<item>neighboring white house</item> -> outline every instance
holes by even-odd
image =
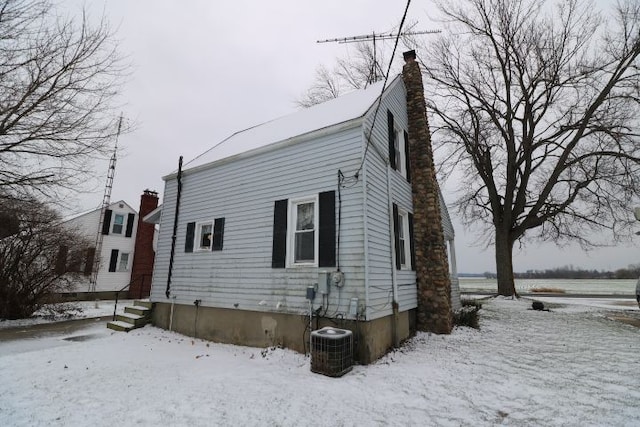
[[[138,215],[135,209],[122,200],[111,204],[106,211],[103,226],[100,232],[102,236],[102,249],[100,255],[100,265],[96,279],[94,292],[110,292],[119,290],[130,282],[136,238]],[[83,278],[77,282],[74,292],[88,292],[92,291],[91,281],[96,239],[99,228],[101,208],[97,208],[91,211],[79,215],[65,221],[64,226],[80,232],[92,245],[93,251],[89,250],[84,264],[81,269],[84,274]]]
[[[238,132],[183,166],[175,232],[178,181],[176,172],[164,177],[165,187],[158,242],[151,294],[155,325],[204,338],[246,345],[280,345],[304,351],[310,311],[314,327],[337,324],[356,333],[360,361],[367,363],[383,354],[395,340],[407,338],[414,329],[417,292],[412,233],[412,191],[408,166],[406,92],[400,75],[387,86],[375,113],[383,83],[378,83],[296,113]],[[452,298],[454,309],[460,305],[455,268],[455,253],[451,250]],[[440,200],[445,237],[452,246],[454,233],[444,202]]]

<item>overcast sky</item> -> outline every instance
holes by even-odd
[[[105,14],[112,27],[116,28],[122,52],[128,56],[133,65],[131,76],[123,91],[124,117],[138,125],[136,131],[122,136],[111,201],[123,199],[137,209],[141,192],[147,188],[163,193],[164,186],[161,177],[176,169],[180,154],[188,161],[232,133],[295,111],[295,101],[313,82],[316,67],[321,64],[331,65],[336,57],[348,55],[347,44],[317,44],[316,40],[390,31],[398,27],[406,2],[382,0],[264,1],[235,0],[231,1],[88,0],[84,3],[93,18]],[[515,271],[570,265],[586,268],[614,269],[640,262],[640,248],[632,246],[615,247],[586,253],[575,247],[559,249],[552,245],[528,247],[516,253]],[[450,210],[456,229],[456,244],[459,272],[496,271],[492,248],[475,247],[476,236],[459,225],[456,211]],[[432,0],[413,0],[407,19],[420,22],[418,29],[437,29],[439,25],[427,19],[433,8]],[[78,211],[99,206],[102,199],[104,177],[95,191],[80,198]],[[447,201],[452,202],[449,189],[455,183],[448,183],[444,188]],[[76,14],[82,6],[67,3]],[[97,165],[106,177],[107,163]],[[401,50],[396,56],[401,60]]]

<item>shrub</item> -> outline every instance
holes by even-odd
[[[481,307],[481,304],[473,305],[475,304],[467,305],[463,305],[463,307],[455,312],[454,313],[454,325],[459,326],[465,326],[474,328],[479,330],[479,317],[478,313]]]
[[[0,318],[13,319],[29,317],[43,304],[51,301],[55,294],[69,290],[75,277],[70,268],[81,262],[82,251],[77,249],[86,248],[88,244],[77,232],[65,229],[57,213],[40,202],[32,200],[26,201],[19,201],[8,199],[0,199],[0,212],[11,212],[17,224],[17,231],[0,239]]]

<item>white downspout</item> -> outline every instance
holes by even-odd
[[[365,297],[365,318],[370,320],[369,305],[369,252],[368,229],[368,208],[367,185],[367,173],[366,160],[364,157],[365,154],[363,149],[363,163],[362,178],[363,200],[363,215],[364,249],[364,275]],[[362,139],[366,143],[366,136],[363,128]]]

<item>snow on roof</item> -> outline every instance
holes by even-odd
[[[283,141],[315,131],[363,117],[380,96],[383,83],[382,81],[371,85],[364,89],[356,90],[342,96],[244,130],[233,134],[186,164],[183,169],[186,170],[191,169]],[[386,86],[391,87],[399,76]]]
[[[101,210],[101,205],[81,212],[75,213],[70,214],[69,216],[63,217],[62,222],[66,222],[97,211]],[[127,206],[132,211],[137,213],[137,211],[127,203],[123,200],[118,200],[120,201],[109,203],[109,209],[116,205],[122,204]]]

